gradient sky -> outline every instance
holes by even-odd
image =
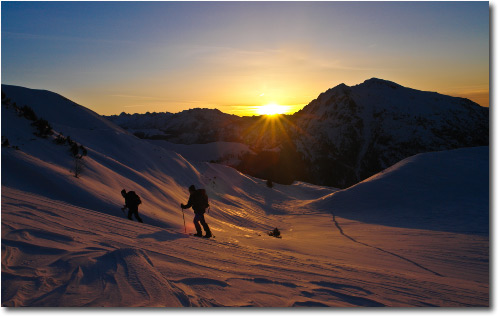
[[[320,93],[341,83],[355,85],[373,77],[389,80],[408,87],[468,98],[484,106],[489,106],[489,2],[484,2],[5,2],[1,2],[1,83],[54,91],[101,114],[160,112],[176,112],[195,107],[219,108],[222,112],[253,116],[255,107],[270,103],[289,106],[289,111],[296,111],[317,97]]]

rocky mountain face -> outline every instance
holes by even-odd
[[[321,94],[300,111],[294,114],[276,118],[258,117],[241,117],[225,114],[217,110],[195,109],[175,114],[124,114],[107,118],[145,138],[160,138],[176,143],[192,144],[219,141],[241,142],[249,145],[256,154],[246,154],[236,168],[243,172],[262,178],[271,178],[277,182],[287,183],[297,180],[343,188],[354,184],[408,157],[419,153],[459,148],[489,145],[489,110],[467,99],[447,96],[432,92],[426,92],[404,87],[392,82],[373,78],[355,86],[339,85]],[[154,116],[162,115],[162,120],[150,123]]]
[[[343,84],[325,92],[295,115],[295,123],[299,130],[293,133],[297,151],[301,153],[315,179],[319,183],[345,187],[367,178],[405,158],[423,152],[438,151],[463,147],[484,146],[489,145],[489,110],[467,99],[447,96],[432,92],[424,92],[403,87],[395,83],[373,78],[357,86],[349,87]]]
[[[118,116],[109,116],[107,118],[124,128],[135,133],[139,138],[160,139],[181,144],[203,144],[223,140],[230,141],[238,139],[229,135],[237,135],[236,130],[239,125],[240,117],[223,113],[216,109],[203,109],[198,108],[176,113],[161,113],[131,114],[122,113]]]
[[[123,112],[119,115],[105,116],[111,121],[133,133],[140,138],[165,140],[177,144],[203,144],[220,141],[227,142],[238,142],[247,144],[260,150],[272,149],[280,144],[280,140],[283,129],[275,127],[275,122],[270,122],[263,116],[241,117],[224,113],[216,109],[207,109],[195,108],[176,113],[162,113],[128,114]],[[281,121],[279,125],[289,125]],[[282,114],[282,118],[288,117]]]

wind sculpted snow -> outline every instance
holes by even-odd
[[[489,237],[482,231],[457,231],[410,225],[412,211],[441,207],[441,203],[431,207],[432,199],[421,200],[411,209],[406,208],[402,197],[393,198],[389,205],[372,205],[381,215],[391,210],[399,212],[396,222],[381,223],[351,216],[343,202],[341,212],[337,200],[352,193],[351,208],[357,207],[362,200],[373,202],[373,196],[353,187],[345,191],[303,183],[268,188],[264,180],[251,177],[225,166],[207,163],[192,162],[177,154],[139,139],[88,110],[48,91],[28,91],[20,88],[9,91],[8,97],[20,104],[29,101],[36,114],[50,122],[56,133],[62,133],[87,147],[86,168],[78,179],[70,173],[72,159],[67,147],[54,144],[53,137],[41,138],[33,135],[33,126],[9,107],[2,106],[2,137],[8,137],[10,146],[2,147],[2,306],[239,306],[370,307],[393,306],[489,306]],[[179,205],[187,201],[189,184],[205,188],[210,198],[211,210],[206,216],[216,239],[192,238],[184,233],[182,210]],[[439,165],[451,175],[456,169],[468,182],[451,184],[453,177],[441,177],[438,183],[424,183],[438,192],[447,183],[448,191],[442,191],[441,199],[447,198],[456,186],[475,192],[464,184],[484,186],[483,171],[474,173],[473,166],[463,163],[467,158],[484,165],[486,148],[440,153],[461,162]],[[419,187],[421,179],[404,170],[402,166],[423,170],[434,156],[415,157],[358,186],[386,179],[392,184],[401,179],[412,187]],[[143,202],[139,209],[144,224],[128,220],[119,208],[124,204],[119,191],[124,188],[138,192]],[[434,216],[432,225],[461,227],[458,216],[447,216],[445,224]],[[460,199],[483,206],[489,204],[487,195],[477,195],[474,200],[463,194]],[[379,181],[374,193],[383,197],[393,187]],[[184,210],[187,232],[193,231],[192,210]],[[282,232],[282,239],[272,238],[266,233],[276,227]],[[77,125],[72,123],[66,116],[82,119]],[[448,208],[446,215],[460,209]]]
[[[477,147],[438,152],[420,154],[404,160],[380,173],[365,180],[360,183],[342,191],[330,195],[313,203],[313,207],[332,211],[338,216],[370,223],[393,226],[489,236],[489,147]]]

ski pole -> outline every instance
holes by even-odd
[[[184,224],[185,234],[186,232],[186,226],[185,222],[184,211],[182,207],[182,212]]]

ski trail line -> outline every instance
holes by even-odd
[[[336,215],[332,214],[335,225],[338,229],[341,234],[345,237],[356,243],[361,244],[368,247],[376,249],[383,252],[399,258],[408,262],[416,266],[433,274],[437,276],[442,276],[440,277],[444,276],[423,266],[414,261],[397,254],[383,249],[378,247],[367,244],[363,242],[358,241],[344,233],[344,232],[337,221],[336,222],[335,216]]]

